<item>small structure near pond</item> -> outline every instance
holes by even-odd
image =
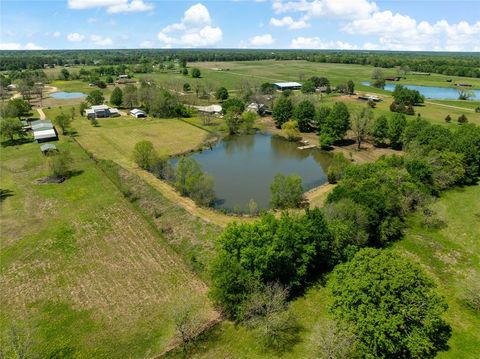
[[[118,109],[114,108],[110,108],[109,106],[105,105],[94,105],[96,106],[91,106],[91,108],[85,110],[85,111],[87,118],[106,118],[120,116]]]
[[[222,113],[222,107],[221,105],[217,105],[213,104],[215,105],[203,106],[194,106],[192,107],[196,108],[199,112],[213,115],[218,115]]]
[[[265,105],[263,104],[255,103],[251,103],[247,106],[246,111],[256,113],[262,116],[264,115],[267,109]]]
[[[147,117],[145,112],[139,109],[132,109],[130,112],[131,115],[137,118],[145,118]]]

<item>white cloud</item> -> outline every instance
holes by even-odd
[[[358,47],[349,43],[340,41],[323,41],[317,37],[303,37],[301,36],[296,38],[291,41],[290,47],[296,49],[337,49],[350,50],[357,49]]]
[[[85,40],[85,35],[78,33],[71,33],[67,35],[67,40],[71,42],[80,42],[84,40]]]
[[[299,12],[304,13],[305,19],[324,17],[346,19],[355,19],[369,17],[367,16],[378,9],[377,5],[373,2],[366,0],[317,0],[309,1],[305,0],[293,1],[289,1],[285,2],[280,0],[274,0],[272,7],[275,13],[278,14],[294,12]]]
[[[57,38],[61,36],[61,33],[58,31],[56,31],[52,33],[52,36]]]
[[[139,48],[152,48],[154,47],[154,43],[151,41],[146,40],[146,41],[141,42],[139,46],[141,47]]]
[[[305,28],[310,26],[307,22],[301,19],[297,21],[295,21],[292,17],[288,16],[286,16],[280,19],[274,18],[270,18],[270,25],[277,27],[287,27],[292,30]]]
[[[113,42],[111,38],[109,37],[103,37],[99,35],[92,35],[91,34],[90,39],[95,45],[102,46],[109,46],[113,44]]]
[[[249,44],[253,46],[267,46],[272,45],[275,41],[275,39],[270,35],[272,34],[266,34],[262,35],[258,35],[253,37],[249,40]]]
[[[9,42],[11,43],[0,43],[0,50],[40,50],[44,49],[44,48],[35,44],[30,42],[24,45],[19,44],[21,43]]]
[[[447,51],[470,51],[480,46],[480,21],[473,24],[462,21],[456,24],[449,24],[445,19],[432,24],[425,21],[418,22],[409,16],[396,13],[395,15],[390,11],[374,12],[369,18],[355,20],[345,25],[343,29],[346,33],[358,35],[378,36],[378,43],[367,43],[363,46],[368,49],[403,50],[419,51],[424,50]]]
[[[154,5],[150,3],[146,3],[142,0],[79,0],[68,0],[68,8],[80,10],[94,8],[103,7],[107,8],[108,13],[139,12],[152,10],[154,7]]]
[[[220,27],[213,27],[211,18],[208,10],[202,3],[197,3],[186,10],[180,22],[169,25],[163,28],[158,34],[158,39],[168,47],[174,46],[187,47],[198,47],[213,46],[222,40],[223,34]]]

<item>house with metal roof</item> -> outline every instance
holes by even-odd
[[[58,136],[56,131],[53,127],[52,129],[33,131],[34,139],[37,143],[45,142],[54,140],[58,140]]]
[[[204,106],[192,106],[195,108],[200,112],[210,114],[221,114],[222,110],[222,106],[220,105],[212,104],[214,105]]]
[[[39,120],[31,122],[31,127],[32,131],[40,131],[44,130],[53,129],[54,127],[50,120]]]
[[[298,90],[302,88],[302,84],[301,84],[297,82],[278,82],[280,83],[275,83],[273,84],[277,90],[283,91],[286,90]]]
[[[85,110],[85,111],[87,118],[106,118],[120,116],[119,110],[115,108],[110,108],[109,106],[105,105],[95,105]]]

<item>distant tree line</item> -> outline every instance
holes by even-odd
[[[216,49],[126,49],[124,50],[58,50],[18,51],[9,50],[0,52],[0,70],[39,69],[45,66],[62,65],[109,65],[153,63],[160,63],[175,60],[179,62],[224,61],[283,60],[305,60],[313,62],[370,65],[376,67],[389,68],[407,66],[414,71],[438,73],[453,76],[480,77],[480,58],[473,53],[394,52],[390,51],[363,51],[317,50],[288,50]]]

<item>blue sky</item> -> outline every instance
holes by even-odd
[[[180,1],[131,0],[1,0],[0,7],[1,19],[0,49],[44,49],[200,47],[207,48],[271,48],[421,50],[446,51],[480,51],[480,0],[460,1],[418,1],[322,0]]]

